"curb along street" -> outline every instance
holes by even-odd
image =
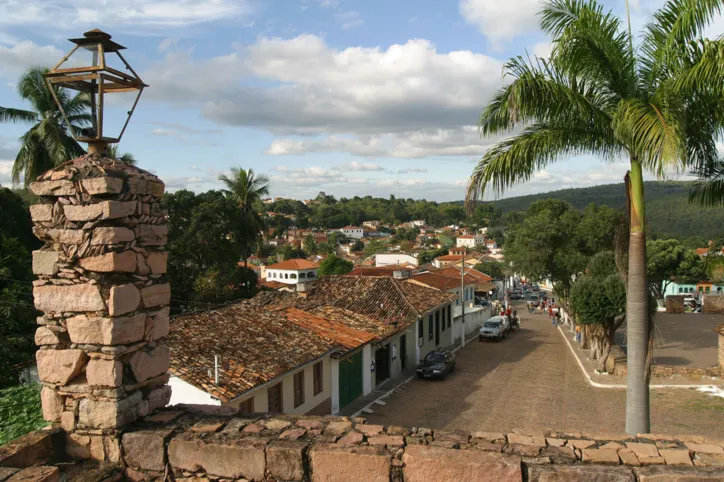
[[[399,383],[386,392],[382,394],[378,397],[372,401],[360,410],[351,415],[350,418],[362,416],[364,411],[375,405],[377,401],[382,400],[390,396],[396,389],[405,384],[413,380],[416,376],[416,374],[403,380]],[[475,334],[466,340],[466,345],[477,338],[477,334]],[[459,345],[451,352],[455,353],[461,349]]]
[[[566,334],[562,329],[560,325],[558,325],[558,329],[565,340],[572,354],[575,358],[583,374],[591,386],[598,388],[626,389],[626,384],[603,384],[593,381],[592,379],[572,345]],[[704,387],[714,386],[715,385],[699,384],[653,384],[649,385],[649,389],[667,389],[671,388],[688,389],[694,389]]]

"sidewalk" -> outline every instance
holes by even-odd
[[[410,367],[397,376],[386,381],[374,389],[368,394],[359,397],[342,409],[337,415],[344,416],[357,416],[363,409],[377,400],[387,396],[399,386],[415,376],[416,367]]]
[[[416,365],[407,369],[397,376],[386,381],[374,389],[368,394],[359,397],[344,408],[336,415],[345,416],[364,416],[363,409],[369,406],[373,411],[376,400],[382,400],[392,394],[397,388],[413,379],[416,374]],[[459,338],[456,344],[443,348],[455,353],[461,349]],[[477,331],[468,335],[466,339],[466,346],[477,338]]]
[[[611,375],[604,375],[596,373],[597,360],[590,360],[588,350],[581,349],[575,341],[575,336],[573,332],[569,330],[568,325],[559,325],[558,329],[565,340],[569,348],[584,374],[588,379],[591,385],[600,388],[611,388],[626,389],[626,378]],[[650,383],[650,388],[695,388],[705,386],[724,386],[724,380],[718,378],[704,377],[696,379],[680,376],[674,376],[670,377],[652,377]]]

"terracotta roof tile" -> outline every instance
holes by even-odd
[[[313,262],[309,261],[305,259],[291,259],[277,263],[267,266],[267,269],[290,270],[295,270],[314,269],[319,267],[319,265]]]
[[[331,339],[287,321],[282,314],[268,311],[242,302],[212,310],[181,315],[173,318],[167,342],[171,350],[170,370],[172,374],[226,402],[259,385],[287,372],[321,357],[330,352],[341,348],[339,343]],[[220,355],[220,379],[218,385],[214,383],[214,355]]]

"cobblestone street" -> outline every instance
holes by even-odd
[[[551,326],[546,315],[530,315],[526,313],[522,315],[522,329],[499,343],[472,341],[458,355],[456,371],[443,381],[413,380],[385,400],[386,406],[373,405],[374,414],[365,414],[370,423],[376,424],[427,427],[435,429],[509,432],[516,428],[531,431],[553,430],[564,431],[624,432],[625,422],[625,390],[593,388],[588,384],[559,331]],[[724,438],[724,400],[691,390],[677,389],[673,390],[652,390],[652,432],[672,434],[697,434]]]

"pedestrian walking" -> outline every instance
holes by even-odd
[[[576,325],[575,332],[575,341],[578,343],[582,342],[581,341],[581,325]]]

